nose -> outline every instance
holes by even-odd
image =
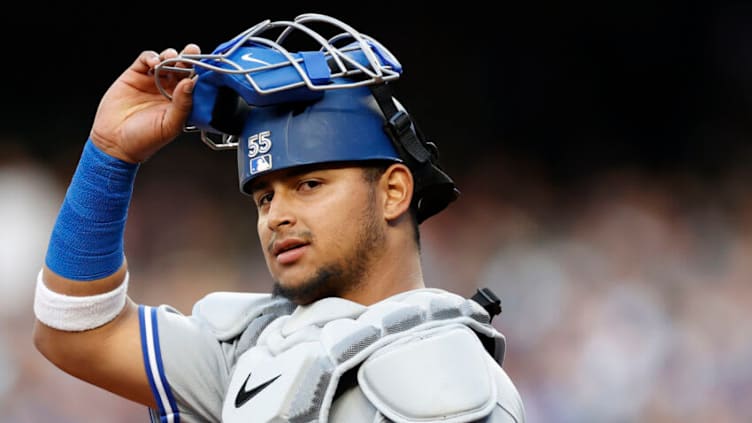
[[[296,220],[290,200],[285,197],[282,193],[277,193],[270,202],[266,215],[266,224],[270,230],[275,231],[283,227],[289,227],[294,226]]]

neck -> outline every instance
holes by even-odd
[[[374,259],[370,265],[370,270],[364,281],[351,291],[344,294],[343,298],[365,305],[370,305],[399,293],[415,289],[424,288],[425,284],[423,278],[420,255],[411,231],[398,231],[388,235],[379,254],[375,255]],[[394,227],[388,231],[396,231]]]

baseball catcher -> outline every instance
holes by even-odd
[[[147,407],[153,422],[524,422],[524,409],[519,393],[502,366],[506,339],[490,323],[500,310],[498,298],[483,288],[471,299],[444,290],[427,287],[421,271],[419,225],[456,200],[460,192],[438,163],[438,147],[424,135],[392,90],[402,71],[401,64],[384,45],[335,18],[319,14],[303,14],[290,21],[262,21],[205,54],[193,43],[181,50],[145,51],[115,80],[102,98],[50,237],[45,263],[36,279],[34,343],[46,358],[67,373]],[[215,292],[197,300],[188,316],[168,305],[150,306],[135,303],[128,295],[129,274],[123,242],[126,219],[137,172],[142,163],[185,131],[196,132],[212,150],[236,149],[240,191],[256,204],[258,237],[274,285],[269,293]]]

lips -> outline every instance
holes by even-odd
[[[308,243],[301,239],[293,238],[286,239],[274,242],[272,245],[271,253],[276,257],[280,256],[282,254],[295,249],[308,245]]]

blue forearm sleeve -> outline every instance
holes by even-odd
[[[103,278],[117,271],[124,261],[124,232],[127,214],[138,164],[131,164],[110,156],[98,149],[89,138],[86,143],[77,168],[69,186],[51,235],[46,257],[46,265],[54,272],[69,279],[87,281]]]

